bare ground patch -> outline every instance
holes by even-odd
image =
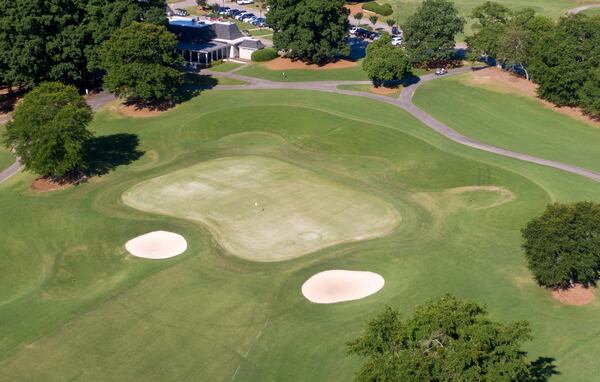
[[[590,304],[594,301],[595,297],[595,288],[591,287],[585,287],[580,284],[576,284],[574,287],[566,289],[556,289],[552,291],[553,298],[562,303],[566,305],[573,305],[577,306]]]
[[[595,127],[600,127],[600,121],[595,120],[584,114],[580,108],[568,107],[559,107],[538,97],[537,92],[538,85],[523,78],[514,75],[506,71],[494,67],[475,71],[472,71],[466,76],[468,84],[487,88],[498,92],[515,94],[533,99],[540,103],[545,107],[587,123]]]
[[[264,67],[270,70],[291,70],[295,69],[316,70],[341,69],[345,68],[349,68],[357,66],[357,62],[346,60],[339,60],[322,66],[314,64],[308,64],[302,61],[298,60],[294,61],[288,58],[279,57],[275,59],[262,64]]]

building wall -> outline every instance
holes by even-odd
[[[240,47],[239,50],[239,58],[249,60],[251,60],[251,56],[254,51],[253,49],[243,48],[245,47]]]

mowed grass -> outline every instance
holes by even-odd
[[[242,66],[243,66],[243,64],[232,62],[225,62],[218,65],[210,67],[210,70],[216,72],[229,72]]]
[[[0,172],[15,162],[15,157],[9,151],[4,149],[5,148],[0,148]]]
[[[203,223],[227,251],[244,259],[258,261],[281,261],[301,256],[336,244],[377,238],[390,233],[401,219],[393,207],[378,197],[332,182],[309,171],[272,158],[256,156],[237,156],[216,159],[178,170],[146,181],[132,187],[123,194],[124,203],[140,210],[187,219]],[[239,139],[243,142],[247,137],[242,135]]]
[[[256,64],[250,65],[236,72],[237,74],[264,79],[272,81],[287,82],[316,81],[353,81],[370,80],[360,64],[354,67],[337,69],[312,70],[308,69],[274,70],[271,70],[260,64]]]
[[[592,8],[584,11],[582,13],[587,15],[590,16],[600,16],[600,7],[596,8]]]
[[[418,90],[414,98],[416,104],[453,128],[465,135],[490,144],[520,152],[575,165],[600,172],[600,129],[545,107],[534,99],[513,94],[501,93],[465,83],[468,74],[453,78],[448,78],[423,84]]]
[[[405,316],[426,299],[449,292],[486,305],[492,318],[504,321],[525,319],[531,321],[534,340],[526,346],[531,358],[554,357],[559,373],[552,381],[591,381],[600,373],[597,357],[600,347],[597,325],[600,302],[581,307],[562,307],[532,281],[521,252],[519,229],[551,201],[600,200],[600,186],[581,177],[473,150],[446,140],[395,107],[364,98],[303,91],[217,91],[212,90],[156,118],[130,119],[106,112],[98,114],[90,128],[100,135],[137,134],[144,155],[140,160],[74,188],[39,195],[29,190],[33,175],[23,173],[0,185],[0,370],[2,381],[165,381],[274,380],[343,381],[351,379],[360,361],[346,354],[345,343],[362,332],[364,321],[388,304],[399,308]],[[382,238],[338,245],[293,260],[271,263],[247,262],[227,253],[201,223],[131,209],[121,201],[123,193],[138,183],[218,158],[250,155],[285,161],[338,184],[385,199],[403,218],[392,234]],[[330,269],[369,270],[383,275],[387,285],[378,293],[364,300],[332,305],[318,305],[307,302],[300,293],[301,284],[315,273]],[[131,238],[154,229],[181,233],[190,245],[186,253],[167,261],[151,261],[127,256],[123,244]]]

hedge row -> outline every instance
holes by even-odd
[[[263,49],[254,51],[251,56],[252,61],[259,62],[269,61],[275,59],[278,55],[277,50],[274,48],[265,48]]]
[[[388,3],[386,3],[382,5],[378,3],[375,1],[369,1],[371,2],[364,3],[362,8],[365,10],[373,12],[383,16],[388,16],[392,14],[393,12],[392,6]]]

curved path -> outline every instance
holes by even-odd
[[[567,11],[567,14],[572,15],[580,13],[587,10],[596,8],[600,8],[600,4],[588,4],[590,5],[585,5],[574,8]]]
[[[484,151],[523,161],[558,169],[585,177],[600,183],[600,174],[587,169],[564,163],[537,157],[505,149],[478,141],[461,134],[433,117],[412,103],[412,98],[417,88],[421,83],[433,80],[437,78],[433,73],[420,77],[419,81],[405,87],[398,99],[376,94],[342,89],[338,89],[338,85],[359,84],[370,84],[370,81],[326,81],[304,82],[276,82],[239,75],[233,72],[227,73],[217,73],[206,71],[206,73],[235,79],[247,82],[247,85],[220,85],[215,88],[227,90],[276,89],[295,89],[321,91],[363,97],[378,100],[395,106],[404,110],[432,129],[449,139],[460,144]],[[467,72],[474,69],[468,67],[449,70],[448,76]]]

